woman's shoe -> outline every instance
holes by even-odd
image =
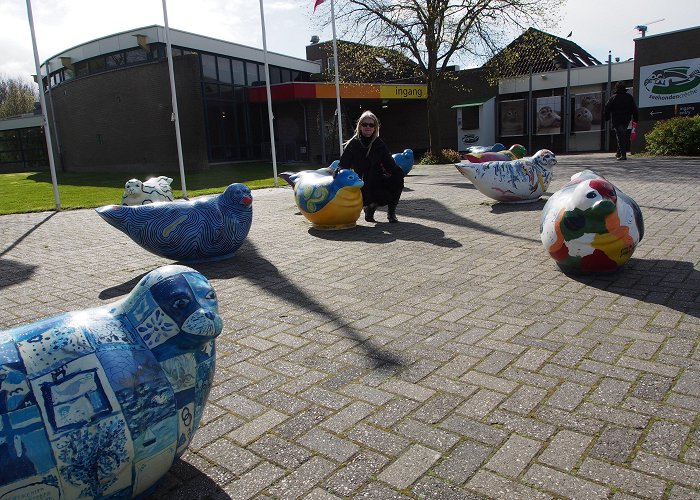
[[[396,216],[395,209],[395,207],[389,207],[388,210],[387,217],[389,222],[392,223],[398,223],[399,221]]]
[[[370,222],[378,222],[374,219],[374,215],[376,210],[378,206],[376,203],[372,203],[364,207],[365,217],[365,221]]]

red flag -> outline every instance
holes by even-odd
[[[314,13],[316,9],[316,8],[321,4],[325,2],[327,0],[315,0],[314,7]]]

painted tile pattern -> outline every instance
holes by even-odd
[[[201,418],[214,374],[215,338],[223,331],[215,292],[204,276],[186,266],[165,266],[148,273],[127,297],[115,303],[92,309],[62,314],[0,333],[0,498],[44,499],[49,498],[129,498],[145,492],[160,479],[187,447]]]

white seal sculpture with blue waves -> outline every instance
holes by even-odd
[[[494,161],[478,163],[463,162],[455,165],[459,172],[470,180],[477,189],[487,196],[501,202],[514,203],[534,202],[547,191],[552,177],[552,168],[557,162],[554,153],[545,149],[537,151],[533,156],[509,161]]]
[[[214,375],[215,341],[223,327],[214,290],[205,277],[190,267],[172,265],[155,269],[142,278],[128,296],[112,304],[58,315],[0,333],[0,498],[29,498],[33,499],[126,498],[146,495],[186,449],[200,421]]]
[[[249,231],[252,223],[252,195],[250,189],[243,184],[237,183],[229,185],[221,195],[199,198],[191,201],[154,203],[140,206],[130,206],[112,205],[101,207],[95,210],[105,221],[126,234],[139,245],[156,255],[187,263],[217,260],[230,257],[241,246]]]

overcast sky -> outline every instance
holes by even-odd
[[[623,61],[634,56],[634,38],[641,36],[635,25],[648,24],[647,36],[691,27],[700,26],[700,0],[562,0],[562,23],[545,31],[565,38],[572,31],[571,39],[602,62],[607,59],[608,51]],[[164,25],[162,0],[31,0],[39,57],[41,62],[71,47],[111,34],[153,24]],[[260,48],[262,43],[259,1],[243,0],[167,0],[169,27]],[[332,33],[329,22],[330,0],[321,5],[313,15],[313,0],[264,0],[267,50],[305,59],[305,48],[313,35],[318,35],[322,41],[331,39]],[[26,0],[0,0],[0,75],[29,78],[35,71]],[[469,66],[469,61],[452,61],[464,68]]]

